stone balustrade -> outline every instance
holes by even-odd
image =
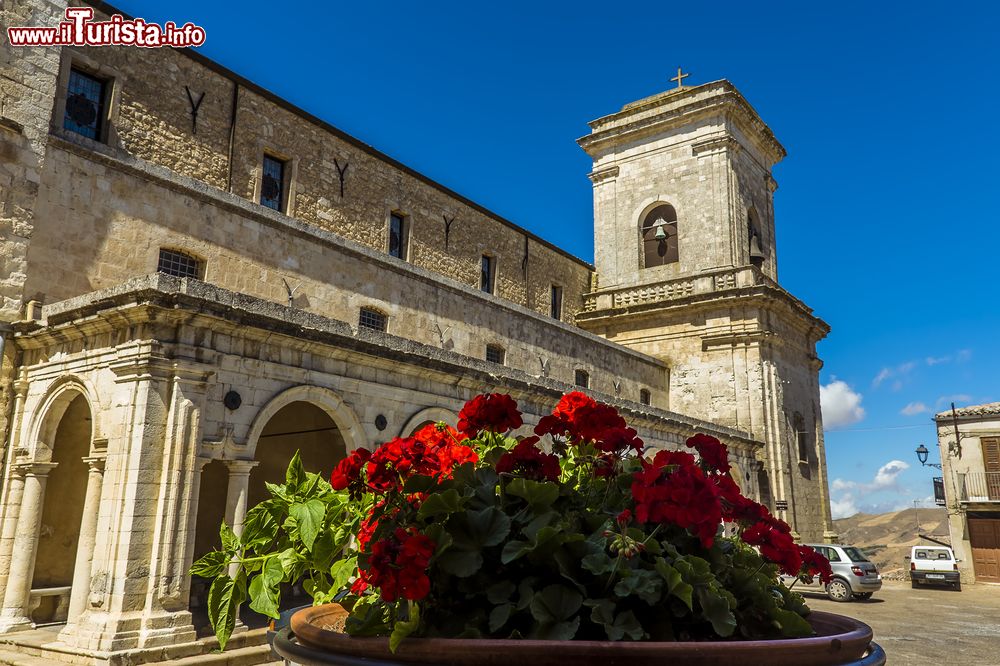
[[[695,276],[682,277],[643,285],[598,290],[585,295],[583,310],[589,312],[630,307],[680,299],[688,296],[711,293],[769,283],[771,282],[754,267],[741,267],[711,272]]]

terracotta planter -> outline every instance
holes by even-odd
[[[749,666],[756,663],[774,666],[841,666],[845,665],[880,666],[885,663],[885,654],[872,640],[872,630],[868,625],[847,617],[815,611],[808,618],[818,635],[810,638],[761,641],[658,642],[563,641],[447,639],[406,639],[395,655],[390,652],[386,638],[354,638],[340,632],[348,613],[336,603],[301,610],[292,616],[290,628],[278,634],[274,648],[289,662],[303,666],[333,665],[348,666],[395,666],[409,664],[444,666],[586,666],[591,664],[603,666],[633,666],[679,664],[687,666]]]

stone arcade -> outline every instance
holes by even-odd
[[[0,93],[0,294],[3,479],[0,525],[0,629],[6,642],[60,660],[132,662],[197,653],[196,627],[203,626],[204,589],[186,573],[193,559],[211,547],[223,518],[236,527],[297,449],[311,469],[328,472],[342,455],[438,420],[452,421],[463,402],[480,391],[510,392],[526,411],[526,432],[564,392],[578,387],[618,406],[651,447],[677,447],[696,429],[720,436],[735,455],[734,477],[747,493],[769,504],[805,540],[831,538],[815,346],[829,328],[778,285],[771,169],[785,151],[743,97],[727,81],[677,87],[594,122],[580,144],[594,159],[596,266],[589,265],[195,53],[168,49],[5,48]],[[66,12],[62,1],[32,0],[3,5],[2,25],[55,25]],[[117,10],[93,2],[101,18]]]

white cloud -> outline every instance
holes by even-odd
[[[914,402],[911,402],[901,409],[900,413],[906,416],[912,416],[924,413],[929,412],[930,408],[922,402],[918,401]]]
[[[835,380],[820,388],[821,408],[825,428],[835,428],[847,426],[861,421],[865,415],[865,411],[861,404],[863,395],[852,390],[848,384],[841,380]]]
[[[876,388],[880,386],[882,382],[892,376],[892,371],[888,368],[883,368],[876,376],[873,380],[872,385]]]
[[[912,506],[913,499],[906,499],[909,491],[899,485],[899,476],[911,466],[903,461],[894,459],[886,463],[879,468],[870,482],[861,482],[837,478],[831,484],[831,512],[834,518],[848,517],[859,512],[872,513],[880,513],[898,510]],[[887,493],[880,497],[876,494],[881,492]]]
[[[832,518],[837,519],[846,518],[856,514],[859,512],[853,498],[850,494],[846,494],[840,500],[831,498],[830,503]]]
[[[941,357],[926,357],[926,364],[929,366],[933,366],[950,362],[952,360],[951,356],[945,356]]]
[[[965,362],[971,359],[972,355],[972,350],[968,349],[962,349],[957,353],[956,358],[956,362]]]
[[[956,394],[941,396],[935,401],[936,408],[940,409],[953,402],[958,403],[969,403],[973,398],[967,394]]]
[[[879,468],[873,480],[872,484],[866,484],[866,489],[872,491],[884,490],[891,488],[897,488],[897,480],[899,475],[911,466],[907,463],[900,460],[892,460]]]

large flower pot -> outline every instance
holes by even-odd
[[[335,665],[344,666],[395,666],[409,664],[444,666],[585,666],[632,666],[680,664],[687,666],[750,666],[756,664],[772,666],[835,666],[850,665],[879,666],[885,663],[885,653],[872,640],[872,629],[867,625],[849,617],[815,611],[807,617],[818,635],[809,638],[760,641],[643,642],[443,639],[406,639],[395,654],[391,653],[386,638],[353,638],[341,632],[348,612],[336,603],[304,609],[293,615],[290,627],[277,636],[274,649],[291,663],[303,666]]]

